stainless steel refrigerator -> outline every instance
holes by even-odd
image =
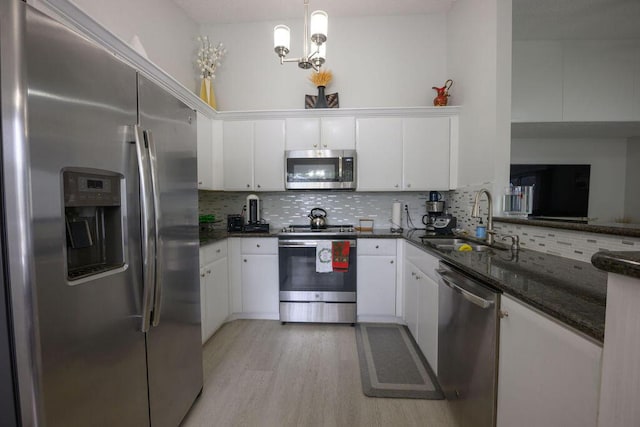
[[[0,374],[12,379],[0,392],[12,394],[10,410],[21,425],[72,426],[178,426],[198,395],[203,385],[199,289],[195,112],[111,54],[19,0],[0,0],[0,51],[2,111],[2,259],[6,316],[0,316],[0,347]]]

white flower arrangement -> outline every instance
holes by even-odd
[[[209,36],[198,36],[197,39],[202,45],[198,51],[196,62],[200,72],[200,79],[215,79],[215,70],[221,65],[221,61],[227,51],[223,44],[220,41],[217,46],[213,47],[208,37]]]

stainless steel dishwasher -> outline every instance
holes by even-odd
[[[496,425],[498,323],[499,293],[475,280],[444,262],[440,262],[438,272],[440,276],[439,285],[438,356],[438,379],[447,399],[451,402],[453,412],[460,426],[489,427]]]

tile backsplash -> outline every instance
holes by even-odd
[[[414,227],[407,226],[407,217],[404,206],[408,205],[409,215],[415,227],[422,228],[422,216],[426,213],[425,202],[428,198],[428,192],[404,192],[400,193],[390,192],[266,192],[257,194],[261,200],[263,220],[269,223],[272,229],[278,229],[290,224],[308,224],[309,220],[307,216],[312,208],[320,207],[326,210],[328,223],[333,225],[352,224],[357,226],[360,218],[374,219],[374,227],[381,229],[391,228],[391,221],[392,203],[397,202],[402,202],[402,225],[405,229]],[[217,218],[224,219],[220,227],[226,227],[226,215],[231,214],[240,214],[249,193],[241,192],[221,192],[199,191],[199,214],[215,214]]]
[[[267,192],[258,194],[262,204],[262,218],[271,225],[271,229],[276,230],[290,224],[308,224],[307,216],[312,208],[321,207],[327,211],[328,223],[333,225],[348,224],[358,225],[359,218],[374,219],[374,228],[383,229],[391,228],[391,218],[392,204],[397,201],[402,203],[402,226],[406,229],[424,227],[421,220],[425,212],[425,203],[429,192]],[[634,238],[603,234],[581,232],[543,227],[495,222],[494,227],[499,235],[519,235],[522,248],[534,250],[590,263],[591,256],[600,250],[623,251],[640,250],[640,238]],[[226,227],[226,215],[231,214],[240,214],[245,203],[246,196],[251,193],[241,192],[221,192],[199,191],[199,214],[214,214],[223,221],[217,227],[222,228]],[[471,210],[476,192],[482,188],[492,188],[488,183],[442,193],[448,212],[457,217],[457,227],[466,230],[473,235],[480,219],[471,217]],[[487,206],[486,197],[481,199],[481,212],[486,224]],[[407,224],[407,217],[404,206],[408,206],[409,213],[413,226]],[[494,200],[499,199],[501,195],[493,195]],[[498,209],[496,216],[501,215]]]

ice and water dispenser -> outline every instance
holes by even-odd
[[[67,257],[67,279],[72,281],[120,267],[124,265],[124,256],[121,191],[122,175],[114,172],[88,172],[73,170],[63,170],[63,186],[65,217]]]

